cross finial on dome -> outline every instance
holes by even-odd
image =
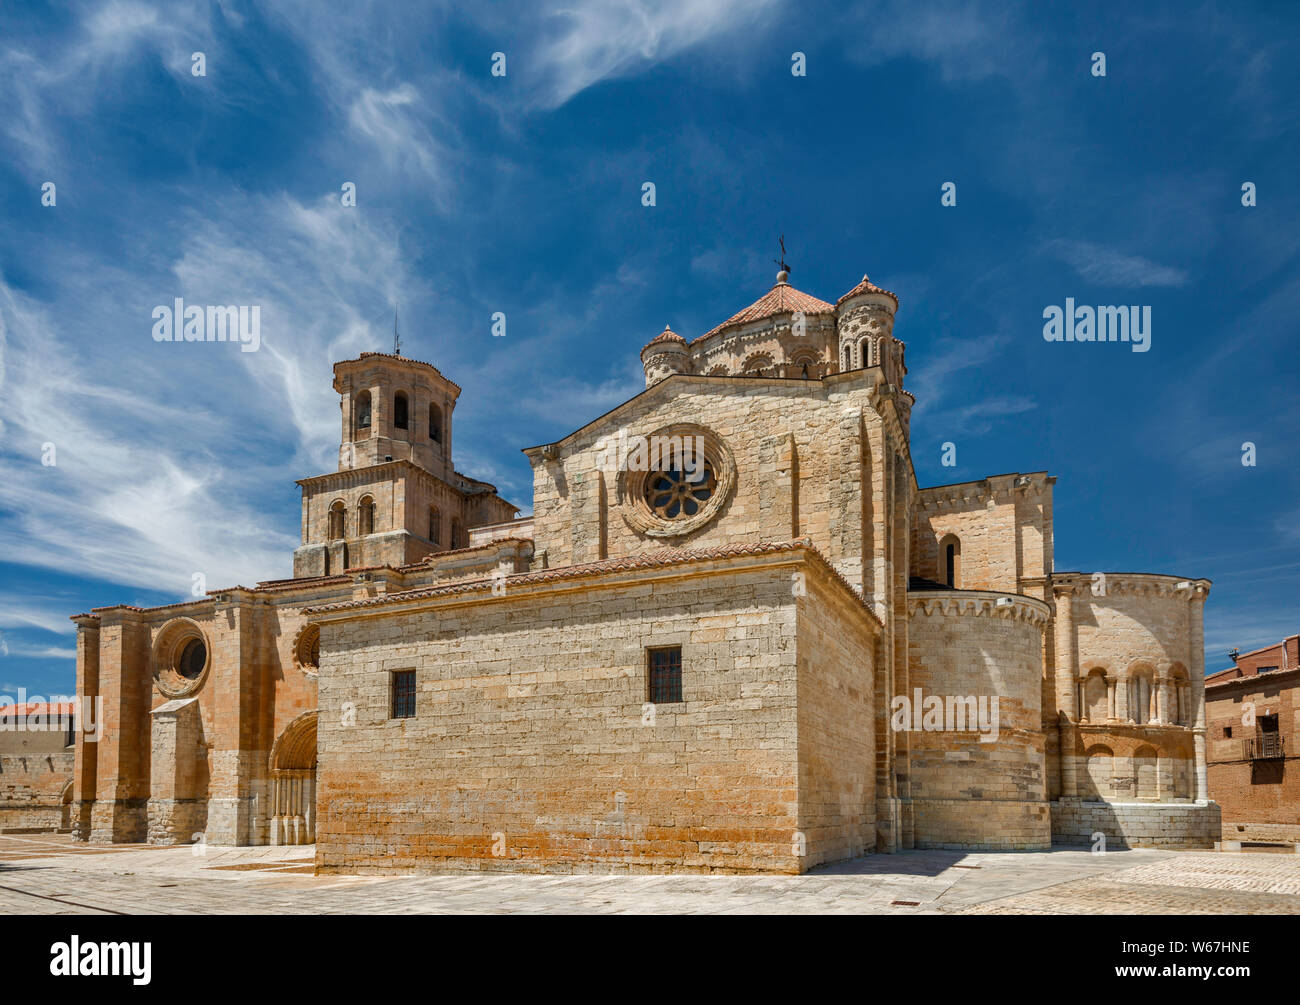
[[[787,282],[790,269],[785,260],[786,254],[786,250],[784,244],[784,235],[781,234],[779,241],[782,256],[778,259],[773,259],[774,263],[778,264],[779,270],[777,277],[777,283],[783,283]]]

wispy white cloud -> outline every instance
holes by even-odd
[[[1129,254],[1091,242],[1058,239],[1047,243],[1045,250],[1070,265],[1084,281],[1105,286],[1144,287],[1178,287],[1188,283],[1187,273],[1177,267],[1162,265],[1139,255]]]
[[[934,66],[944,81],[963,82],[999,76],[1024,76],[1032,51],[1032,40],[1021,24],[1023,5],[1013,2],[963,2],[959,0],[942,0],[921,5],[900,0],[887,0],[858,7],[850,29],[838,32],[847,41],[847,54],[851,59],[870,66],[901,57],[915,59]]]
[[[551,14],[538,17],[538,43],[521,63],[534,105],[555,109],[586,89],[602,81],[622,77],[673,58],[694,47],[742,30],[753,33],[779,7],[775,0],[578,0]]]

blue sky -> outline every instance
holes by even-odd
[[[833,302],[865,273],[897,293],[915,408],[912,453],[923,486],[1041,468],[1054,472],[1057,569],[1165,572],[1215,580],[1207,610],[1207,666],[1300,629],[1300,406],[1295,330],[1300,313],[1300,66],[1296,8],[1234,4],[1098,5],[1086,16],[1030,4],[693,2],[446,5],[292,2],[36,4],[17,1],[0,10],[0,201],[0,693],[67,691],[74,677],[72,613],[116,602],[146,605],[184,600],[198,571],[212,588],[289,575],[299,528],[298,478],[334,468],[339,423],[329,362],[391,347],[392,309],[400,304],[405,353],[435,363],[464,388],[456,413],[457,466],[529,510],[532,482],[520,447],[557,438],[639,391],[638,350],[665,325],[693,338],[766,292],[782,233],[797,288]],[[180,295],[189,303],[261,305],[263,348],[153,342],[151,309]],[[1042,310],[1069,297],[1081,304],[1150,305],[1152,348],[1044,342]],[[940,465],[942,443],[957,444],[957,467]],[[945,181],[957,183],[957,206],[940,206]],[[506,76],[491,76],[492,53],[506,53]],[[357,206],[341,206],[343,183],[356,183]],[[507,314],[506,338],[489,332],[496,311]],[[657,206],[641,205],[643,182],[656,184]],[[1257,185],[1257,206],[1240,204],[1245,181]],[[1106,53],[1106,77],[1091,74],[1093,52]],[[792,75],[792,53],[806,54],[807,76]],[[191,74],[193,52],[205,54],[206,77]],[[1256,466],[1240,463],[1245,441],[1256,444]],[[56,205],[42,206],[43,183],[56,183]]]

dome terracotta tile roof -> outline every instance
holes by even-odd
[[[728,328],[774,316],[801,311],[806,314],[820,314],[833,312],[833,305],[796,289],[785,282],[777,282],[771,290],[752,304],[693,341],[699,342]]]
[[[648,348],[653,345],[660,343],[671,342],[676,342],[686,346],[686,341],[683,337],[672,331],[670,327],[666,325],[664,331],[649,342],[644,348]]]
[[[837,307],[849,299],[859,295],[872,293],[885,295],[894,300],[896,307],[898,303],[898,297],[891,291],[879,287],[870,281],[865,273],[861,281],[853,288],[840,297],[836,304]]]

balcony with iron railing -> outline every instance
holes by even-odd
[[[1272,732],[1258,734],[1255,738],[1243,738],[1243,758],[1247,760],[1258,760],[1281,759],[1285,757],[1285,747],[1284,738],[1280,733]]]

